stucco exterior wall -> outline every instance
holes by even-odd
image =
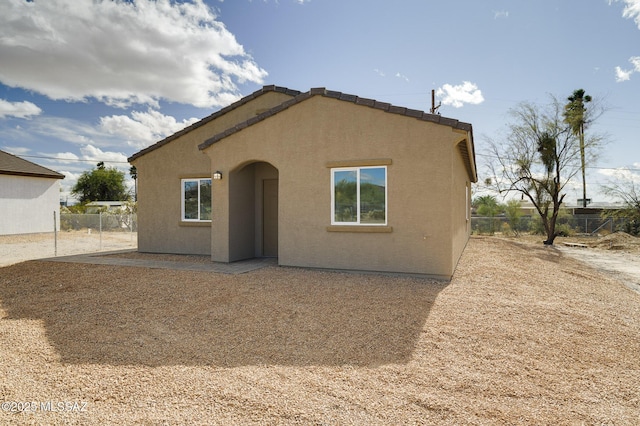
[[[132,164],[136,166],[138,175],[138,250],[142,252],[192,254],[211,254],[211,226],[208,222],[196,223],[181,221],[181,178],[204,178],[211,177],[211,159],[198,149],[198,145],[208,138],[290,98],[288,94],[268,92],[246,104],[240,106],[182,135],[168,143],[133,160]],[[214,198],[212,204],[217,204],[218,200]]]
[[[451,205],[452,228],[451,232],[452,238],[452,263],[455,268],[467,244],[471,231],[470,213],[471,199],[471,178],[468,173],[457,145],[466,143],[464,140],[453,146],[452,152],[452,177],[453,181],[450,201]]]
[[[0,235],[53,232],[54,228],[53,215],[56,214],[56,229],[59,230],[60,198],[60,179],[6,175],[0,175]]]
[[[279,261],[280,265],[414,273],[448,279],[452,275],[460,250],[467,241],[460,229],[468,225],[453,224],[460,219],[462,209],[456,204],[452,215],[452,193],[464,193],[464,183],[451,177],[466,174],[463,163],[453,158],[460,155],[455,147],[462,137],[448,127],[320,96],[316,96],[229,136],[204,149],[211,159],[211,170],[221,170],[229,179],[213,182],[212,259],[219,261],[229,261],[229,240],[215,237],[229,235],[232,241],[235,230],[245,226],[229,201],[236,189],[232,172],[253,161],[271,163],[279,172]],[[352,166],[363,165],[374,159],[387,159],[388,226],[374,229],[381,232],[361,232],[366,228],[331,226],[331,166],[340,161],[349,161]],[[457,234],[457,243],[452,238],[455,227]]]

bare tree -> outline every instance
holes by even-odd
[[[506,136],[499,140],[489,139],[491,160],[489,167],[492,177],[490,181],[492,188],[502,194],[517,192],[531,201],[542,220],[546,235],[545,245],[552,245],[557,235],[556,228],[556,221],[566,194],[566,187],[581,169],[580,152],[580,138],[572,130],[571,125],[564,120],[563,114],[564,108],[556,98],[552,97],[549,105],[541,106],[526,102],[520,104],[509,112],[514,120],[509,124]],[[586,156],[585,165],[593,161],[603,138],[592,136],[584,141]]]

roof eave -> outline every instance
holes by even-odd
[[[0,170],[0,175],[7,175],[27,177],[47,178],[52,179],[64,179],[65,177],[64,175],[56,172],[52,172],[51,174],[22,172],[16,171],[4,170]]]

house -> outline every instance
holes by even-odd
[[[231,262],[254,257],[277,256],[279,265],[290,266],[420,274],[445,279],[451,277],[470,235],[470,184],[477,181],[472,125],[456,120],[320,88],[303,93],[276,86],[265,87],[179,132],[133,155],[129,160],[138,170],[139,250],[145,252],[207,254],[216,262]]]
[[[0,235],[53,232],[54,220],[55,215],[57,229],[59,229],[60,193],[60,180],[64,178],[64,175],[0,150]]]
[[[86,204],[86,214],[97,214],[104,211],[109,212],[118,212],[126,205],[126,201],[93,201]]]

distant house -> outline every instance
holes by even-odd
[[[472,126],[456,120],[320,88],[303,93],[280,87],[267,86],[181,131],[135,154],[129,160],[138,171],[138,248],[145,252],[210,254],[213,261],[229,262],[256,257],[277,257],[279,265],[338,269],[413,273],[447,279],[451,277],[470,235],[470,184],[477,181]]]
[[[126,206],[126,201],[94,201],[86,204],[86,213],[91,214],[96,214],[103,211],[110,212],[119,211],[125,204]]]
[[[64,178],[64,175],[0,150],[0,235],[48,232],[53,232],[54,216],[55,211],[57,223],[55,227],[59,228],[60,196],[60,180]]]

